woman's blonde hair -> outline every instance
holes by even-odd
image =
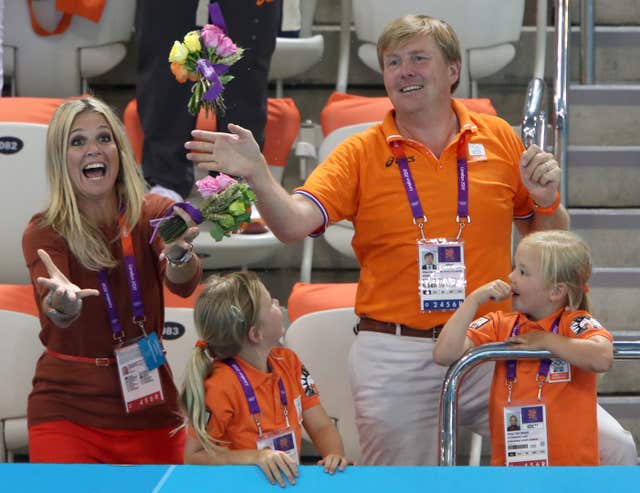
[[[567,306],[573,310],[584,310],[590,312],[591,308],[590,298],[588,292],[587,284],[592,272],[592,262],[588,245],[577,234],[563,230],[549,230],[531,233],[521,240],[521,244],[531,247],[540,253],[543,280],[546,288],[551,288],[562,282],[568,287],[567,300]]]
[[[235,356],[239,353],[248,336],[249,329],[259,324],[260,300],[264,286],[256,274],[251,272],[237,272],[222,276],[212,276],[207,282],[205,287],[198,297],[194,308],[194,319],[199,339],[205,343],[207,347],[196,346],[187,364],[184,385],[180,395],[180,402],[188,422],[193,429],[199,442],[207,449],[216,448],[207,432],[208,415],[205,404],[204,380],[212,373],[212,358],[223,359]]]
[[[439,48],[447,64],[461,63],[461,54],[459,40],[453,28],[446,22],[427,15],[409,15],[392,20],[386,27],[377,42],[377,54],[380,68],[384,69],[383,56],[388,50],[392,50],[404,44],[416,36],[432,36]],[[459,84],[459,77],[451,87],[452,94]]]
[[[145,184],[140,174],[124,129],[120,121],[108,105],[94,97],[85,97],[65,101],[56,109],[50,123],[47,135],[46,166],[50,192],[49,202],[44,214],[45,223],[49,225],[66,240],[72,253],[85,268],[96,271],[116,266],[117,262],[111,253],[109,243],[97,225],[79,210],[76,197],[67,167],[67,155],[70,134],[74,121],[79,114],[87,112],[95,112],[102,115],[110,127],[118,149],[120,165],[115,187],[120,205],[124,206],[126,220],[132,229],[136,225],[140,217],[145,189]]]

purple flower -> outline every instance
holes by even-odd
[[[206,199],[224,190],[238,181],[222,173],[215,177],[208,176],[196,182],[197,189],[204,199]]]

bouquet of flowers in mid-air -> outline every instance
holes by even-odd
[[[224,105],[222,94],[224,87],[234,77],[225,74],[232,65],[243,57],[243,49],[235,45],[233,41],[228,37],[225,24],[218,3],[210,4],[209,11],[212,24],[207,24],[200,30],[191,31],[185,35],[183,41],[175,41],[169,55],[170,69],[179,82],[183,83],[189,80],[193,82],[192,93],[188,103],[188,111],[196,116],[203,107],[207,116],[209,111],[224,111]]]
[[[254,193],[247,185],[221,173],[215,177],[208,176],[196,182],[198,190],[204,200],[199,208],[188,202],[180,202],[173,205],[179,207],[189,214],[196,225],[206,221],[211,222],[210,234],[216,241],[220,241],[234,231],[238,230],[243,223],[250,223],[251,207],[256,198]],[[150,224],[155,228],[150,243],[158,233],[166,243],[174,241],[187,231],[188,225],[180,215],[173,215],[173,208],[170,208],[164,217],[150,220]]]

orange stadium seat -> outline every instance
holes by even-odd
[[[321,113],[321,125],[323,133],[326,136],[338,128],[354,124],[372,121],[381,121],[385,115],[392,107],[389,97],[368,97],[338,92],[333,92],[329,98]],[[498,114],[488,98],[457,98],[472,111],[496,115]]]
[[[282,168],[286,165],[289,153],[297,136],[300,126],[300,114],[292,98],[268,98],[268,104],[267,123],[265,129],[265,140],[263,152],[270,166]],[[135,99],[127,104],[122,118],[137,161],[141,163],[144,136],[137,110],[137,103]],[[217,128],[215,114],[207,119],[201,110],[196,122],[196,129],[215,131]]]

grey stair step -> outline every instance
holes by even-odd
[[[640,84],[618,84],[608,83],[606,84],[594,84],[590,85],[574,84],[570,85],[569,90],[569,102],[573,105],[591,105],[630,106],[640,106]]]
[[[623,207],[627,208],[640,207],[640,146],[587,146],[569,145],[567,156],[568,163],[567,174],[568,204],[572,207]]]
[[[596,0],[594,3],[594,15],[596,24],[640,24],[640,2],[637,0]],[[570,19],[572,24],[579,24],[580,20],[580,8],[576,2],[575,8],[570,8]]]
[[[583,237],[591,247],[594,265],[600,267],[640,267],[640,221],[640,209],[636,208],[630,209],[581,209],[569,208],[571,219],[571,229]],[[606,175],[602,175],[605,180]]]
[[[598,84],[594,85],[571,85],[568,96],[569,114],[569,143],[575,145],[582,145],[633,146],[638,144],[637,128],[640,124],[640,84]]]
[[[620,339],[640,339],[640,296],[640,266],[623,268],[595,268],[589,283],[594,316],[599,320]]]
[[[640,414],[640,396],[633,396],[629,395],[625,396],[615,396],[599,395],[598,400],[599,404],[612,414],[620,419],[627,418],[637,418]]]

